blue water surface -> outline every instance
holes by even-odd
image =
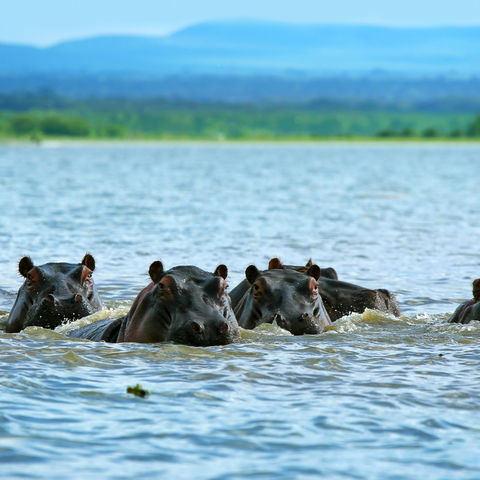
[[[341,279],[371,288],[387,288],[396,294],[404,315],[398,319],[372,311],[345,317],[323,335],[295,337],[273,325],[242,333],[242,343],[219,347],[197,348],[171,344],[105,344],[66,338],[66,326],[54,332],[34,327],[18,334],[0,333],[1,402],[0,423],[0,459],[3,478],[90,478],[281,479],[326,477],[336,479],[479,478],[480,410],[480,355],[478,351],[480,322],[454,326],[445,322],[458,303],[471,297],[471,281],[480,276],[480,189],[480,146],[476,144],[136,144],[46,144],[39,146],[0,145],[0,322],[5,322],[22,280],[17,271],[18,259],[28,254],[37,265],[51,261],[79,262],[87,250],[96,257],[95,278],[106,308],[86,321],[124,314],[141,288],[147,284],[149,263],[160,258],[166,267],[190,263],[211,271],[220,263],[228,264],[230,287],[240,282],[249,263],[265,269],[271,256],[279,256],[285,263],[302,264],[310,258],[321,266],[334,266]],[[139,383],[152,393],[145,399],[126,394],[126,387]]]

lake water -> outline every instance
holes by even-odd
[[[231,288],[241,281],[249,263],[265,269],[270,257],[279,256],[285,263],[300,264],[311,258],[321,266],[334,266],[341,279],[372,288],[387,288],[396,293],[404,315],[397,319],[371,311],[341,319],[325,335],[294,337],[272,325],[242,332],[242,343],[222,347],[196,348],[171,344],[108,344],[68,339],[66,326],[54,332],[32,327],[18,334],[0,333],[1,400],[0,427],[0,459],[3,478],[102,478],[301,479],[305,478],[400,479],[480,478],[480,322],[452,326],[445,322],[458,303],[471,297],[471,281],[480,276],[480,144],[397,145],[393,144],[280,144],[274,145],[156,144],[66,145],[52,143],[41,146],[0,146],[0,322],[4,324],[21,282],[16,263],[25,254],[39,264],[51,261],[79,262],[88,250],[98,262],[94,276],[106,308],[83,322],[125,314],[139,290],[148,283],[148,266],[160,258],[166,267],[189,263],[211,271],[220,263],[228,264]],[[145,400],[126,394],[126,387],[138,383],[152,392]]]

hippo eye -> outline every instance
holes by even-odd
[[[259,285],[258,284],[254,284],[254,290],[257,291],[259,290]]]
[[[32,274],[30,273],[28,273],[26,277],[28,282],[35,282],[38,278]]]
[[[26,282],[28,286],[34,288],[36,285],[36,281],[39,279],[36,279],[33,275],[29,274],[26,277]]]
[[[160,282],[157,284],[158,288],[157,292],[160,293],[158,294],[164,296],[172,293],[171,288],[167,285],[161,282]]]

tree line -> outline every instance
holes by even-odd
[[[453,138],[480,138],[480,116],[425,116],[419,113],[399,114],[384,112],[367,114],[360,112],[324,112],[306,111],[292,107],[258,108],[251,107],[183,105],[144,111],[140,110],[112,110],[107,112],[98,110],[70,111],[36,111],[21,113],[0,111],[0,136],[7,137],[39,139],[56,137],[75,138],[177,138],[216,139],[308,139],[338,137],[420,138],[448,137]]]

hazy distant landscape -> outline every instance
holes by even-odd
[[[23,138],[36,140],[46,137],[157,139],[174,138],[252,140],[346,138],[475,138],[480,135],[480,27],[395,28],[339,25],[294,25],[273,22],[229,21],[200,23],[163,37],[133,36],[102,36],[63,42],[44,48],[22,45],[0,44],[0,138]]]
[[[66,41],[44,48],[21,45],[0,44],[0,72],[53,73],[121,73],[130,72],[154,74],[183,73],[282,73],[295,71],[307,74],[366,73],[379,69],[389,72],[415,74],[438,74],[451,73],[472,75],[480,73],[480,27],[393,28],[376,26],[334,25],[301,25],[261,21],[217,21],[200,23],[162,37],[142,36],[104,36]]]

